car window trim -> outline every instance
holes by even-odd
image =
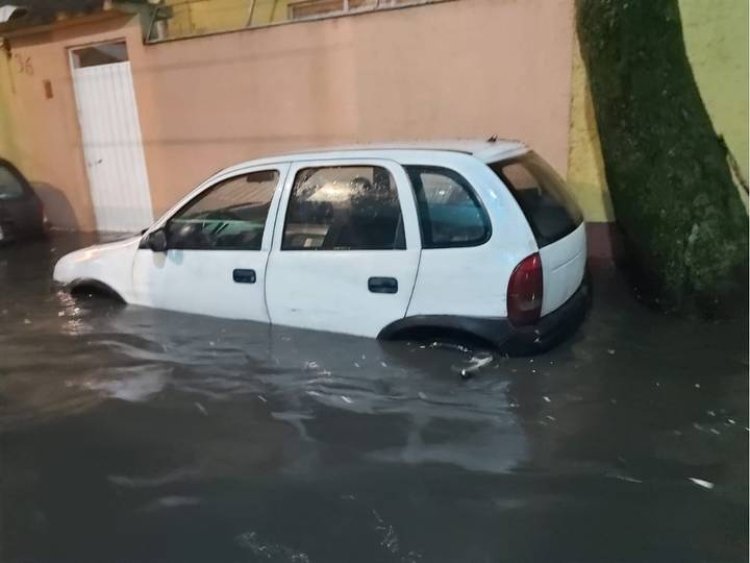
[[[296,159],[290,163],[276,215],[272,253],[281,252],[286,253],[307,252],[314,249],[282,249],[283,238],[290,201],[297,175],[301,170],[312,168],[343,167],[378,167],[385,168],[394,179],[404,231],[404,247],[395,249],[315,249],[315,251],[324,253],[341,252],[350,253],[371,252],[411,251],[420,249],[419,226],[412,221],[417,221],[416,212],[416,203],[410,180],[403,165],[395,160],[386,158],[368,157],[339,157],[323,158],[317,157]]]
[[[144,231],[138,248],[145,249],[149,248],[147,241],[148,237],[151,233],[160,229],[164,229],[171,220],[182,211],[200,198],[205,197],[210,191],[226,181],[258,172],[274,171],[278,173],[277,183],[274,189],[264,227],[264,239],[269,229],[271,238],[268,245],[267,251],[271,250],[279,205],[277,200],[285,187],[290,166],[290,162],[280,162],[258,166],[252,166],[242,169],[227,171],[219,176],[215,174],[208,178],[197,187],[186,195],[164,214],[149,228]],[[251,249],[235,247],[219,248],[177,248],[168,250],[211,251],[234,251],[261,252],[265,249],[261,240],[261,249]],[[273,215],[273,223],[269,223]]]
[[[472,184],[462,173],[449,166],[433,164],[409,164],[404,166],[408,178],[411,184],[414,195],[422,247],[425,250],[456,248],[470,248],[482,246],[492,238],[493,228],[492,222],[483,201]],[[428,238],[426,229],[430,226],[423,223],[422,202],[424,198],[424,187],[421,177],[418,178],[419,186],[415,185],[415,179],[411,174],[416,171],[439,172],[447,171],[462,180],[458,183],[468,195],[479,211],[485,232],[483,237],[474,241],[459,241],[450,243],[436,244],[432,243],[431,230]],[[424,212],[429,222],[429,209],[425,208]]]

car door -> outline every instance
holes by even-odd
[[[16,167],[7,161],[0,159],[0,241],[43,232],[44,213],[41,201],[32,189],[28,182]]]
[[[259,168],[249,168],[222,175],[182,203],[176,210],[160,221],[146,234],[136,254],[133,271],[133,287],[137,302],[144,305],[183,312],[265,322],[269,320],[264,294],[266,266],[273,236],[273,226],[282,186],[289,166],[282,164]],[[167,248],[164,252],[149,249],[149,237],[158,232],[164,233]]]
[[[271,323],[375,337],[383,327],[405,315],[417,275],[420,251],[419,233],[413,196],[407,176],[401,166],[392,161],[366,159],[346,160],[310,161],[293,164],[289,172],[280,207],[266,281],[266,293]]]

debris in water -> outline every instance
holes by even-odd
[[[262,395],[258,394],[257,397],[260,400],[265,403],[267,403],[268,402],[266,398]]]
[[[361,367],[359,363],[355,362],[354,363],[353,365],[357,368],[360,368]]]
[[[720,435],[720,432],[716,429],[711,427],[710,432],[716,435]]]
[[[551,421],[555,421],[557,419],[554,416],[550,415],[546,415],[546,419],[547,419]]]
[[[423,400],[427,400],[427,398],[428,398],[426,394],[422,392],[419,392],[418,395],[419,398]]]
[[[689,480],[695,484],[701,487],[708,489],[713,489],[715,485],[713,483],[697,478],[690,477]]]
[[[209,345],[213,347],[214,345],[215,347],[215,342],[213,341],[209,341]]]
[[[694,387],[697,389],[700,389],[701,387],[701,385],[699,383],[695,383]]]
[[[732,425],[735,425],[736,424],[735,420],[730,418],[730,419],[727,420],[728,423]]]
[[[317,362],[313,361],[309,361],[305,362],[305,369],[316,369],[320,366],[319,365]]]
[[[616,473],[610,473],[609,476],[613,477],[613,478],[627,482],[638,484],[642,484],[643,482],[642,480],[635,478],[623,473],[619,473],[615,472]]]
[[[27,318],[26,317],[23,321],[24,325],[25,323],[26,325],[31,324],[31,321]]]
[[[388,365],[385,361],[381,361],[380,364],[381,366],[385,368],[389,366]]]
[[[550,403],[551,403],[551,399],[547,396],[544,396],[543,399],[545,402]]]
[[[461,377],[465,379],[471,376],[472,373],[489,364],[494,359],[492,355],[487,355],[489,356],[481,357],[473,356],[470,360],[471,363],[468,367],[461,369],[460,373]]]
[[[714,417],[716,416],[716,413],[712,410],[707,410],[706,412],[709,416]]]
[[[349,397],[342,395],[341,398],[344,402],[348,404],[352,404],[354,402]]]
[[[614,355],[615,353],[615,349],[607,349],[607,353],[611,355]]]
[[[205,416],[209,415],[206,409],[201,403],[197,402],[194,403],[199,412]]]

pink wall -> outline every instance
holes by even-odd
[[[140,28],[127,17],[116,17],[87,24],[65,27],[52,31],[12,39],[9,74],[0,78],[10,83],[8,100],[13,126],[14,148],[13,155],[19,167],[29,179],[42,184],[37,189],[45,203],[45,209],[52,224],[57,227],[95,230],[95,224],[84,160],[68,56],[68,48],[118,38],[127,38],[131,60],[142,60],[144,47],[140,40]],[[44,80],[51,82],[53,97],[49,99],[45,97]]]
[[[141,46],[138,28],[119,23],[93,35],[81,35],[81,31],[59,33],[43,42],[14,45],[14,51],[27,51],[45,64],[58,83],[56,100],[41,100],[42,85],[30,85],[21,121],[32,124],[24,136],[26,147],[42,147],[32,168],[46,180],[63,188],[78,207],[78,224],[85,229],[93,225],[64,47],[110,36],[127,36],[138,102],[154,208],[158,214],[202,179],[219,168],[249,158],[305,147],[376,140],[453,137],[486,137],[492,134],[526,140],[564,173],[567,163],[573,22],[572,0],[459,0],[432,5],[244,31],[146,46]],[[32,114],[39,105],[46,108],[42,117]],[[50,140],[52,130],[63,138],[59,141]],[[48,128],[50,116],[56,125]]]

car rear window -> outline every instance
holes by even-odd
[[[576,229],[583,222],[583,216],[575,200],[569,192],[563,179],[540,157],[534,153],[528,153],[523,156],[489,164],[490,168],[502,179],[518,203],[530,226],[540,247],[550,244],[564,237]]]
[[[23,186],[18,178],[11,170],[0,164],[0,200],[15,199],[22,197],[24,194],[24,190]]]

